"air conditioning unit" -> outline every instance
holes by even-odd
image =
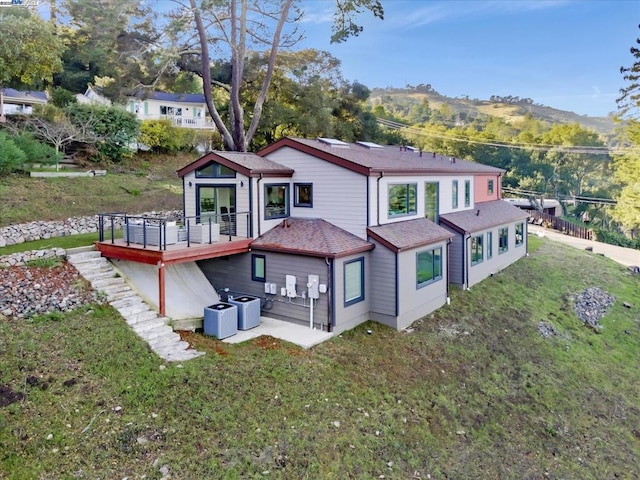
[[[237,307],[238,311],[237,322],[237,328],[240,330],[245,330],[253,328],[260,324],[260,298],[243,295],[245,296],[236,297],[229,299],[229,303]]]
[[[236,334],[238,329],[238,306],[222,302],[205,307],[204,312],[204,318],[203,320],[204,334],[214,336],[219,339],[223,339]]]

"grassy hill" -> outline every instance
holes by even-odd
[[[17,392],[25,396],[20,401],[0,403],[0,478],[168,478],[193,479],[216,478],[339,479],[350,478],[423,479],[640,479],[640,322],[640,279],[606,258],[534,237],[530,244],[530,255],[469,291],[453,290],[451,304],[415,323],[411,332],[397,332],[370,322],[308,351],[266,336],[233,346],[196,333],[183,335],[207,355],[180,365],[163,363],[147,349],[112,308],[100,304],[64,315],[54,314],[27,320],[0,319],[0,392],[5,400]],[[577,294],[594,285],[617,298],[604,317],[600,334],[583,326],[572,309]],[[541,320],[552,326],[556,334],[545,338],[540,332]]]
[[[611,134],[617,126],[610,117],[592,117],[537,104],[513,104],[492,102],[487,100],[448,97],[433,90],[427,92],[408,89],[396,89],[392,88],[382,89],[377,88],[372,90],[369,102],[372,106],[381,105],[392,111],[398,108],[408,113],[414,105],[420,105],[426,98],[431,109],[439,109],[444,105],[454,114],[464,113],[468,118],[473,118],[491,115],[501,118],[511,123],[522,120],[527,113],[531,114],[534,118],[551,123],[578,123],[585,127],[604,134]]]
[[[101,177],[59,178],[52,179],[34,178],[24,175],[0,176],[0,197],[2,201],[0,220],[0,227],[37,220],[59,220],[74,216],[93,215],[106,212],[126,212],[131,214],[152,211],[182,209],[182,184],[175,171],[197,158],[197,154],[171,156],[140,154],[133,159],[122,164],[101,166],[107,169],[108,175]],[[93,165],[86,168],[97,168]]]

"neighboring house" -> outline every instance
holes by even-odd
[[[562,215],[562,205],[557,199],[537,199],[532,197],[530,198],[504,198],[505,201],[523,210],[531,212],[532,211],[538,211],[553,216],[558,216]]]
[[[18,114],[31,114],[34,105],[45,105],[48,101],[48,97],[46,92],[42,91],[21,91],[9,88],[0,89],[0,118],[1,118],[7,115]]]
[[[399,330],[448,302],[450,282],[466,288],[509,265],[526,253],[526,214],[501,200],[501,169],[405,147],[385,147],[367,142],[348,144],[337,140],[285,138],[256,153],[210,152],[177,172],[183,180],[185,216],[221,224],[221,231],[253,238],[249,252],[198,261],[201,268],[215,288],[262,296],[265,313],[274,317],[340,332],[371,318]]]
[[[208,129],[214,129],[215,126],[210,116],[208,116],[206,102],[203,94],[192,94],[170,93],[152,91],[136,96],[127,98],[126,109],[135,114],[139,120],[154,120],[163,119],[170,120],[175,126],[187,128]]]

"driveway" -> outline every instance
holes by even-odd
[[[576,248],[585,249],[590,246],[594,253],[603,255],[621,264],[629,267],[634,266],[640,267],[640,250],[612,245],[600,242],[582,239],[563,234],[556,231],[533,225],[529,225],[528,228],[529,233],[533,234],[572,246]]]

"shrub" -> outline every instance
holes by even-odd
[[[140,133],[139,142],[147,146],[153,151],[157,153],[173,153],[181,151],[190,151],[196,148],[199,144],[203,143],[210,134],[193,129],[177,127],[173,125],[170,120],[143,120]]]
[[[75,96],[72,92],[61,87],[55,87],[50,91],[51,103],[57,107],[63,108],[71,104],[76,104],[77,100]]]
[[[30,133],[23,133],[13,137],[14,143],[26,154],[26,163],[56,163],[61,160],[63,155],[52,147],[37,140]]]
[[[21,169],[27,158],[26,154],[20,149],[13,139],[9,137],[6,133],[0,131],[0,174],[7,174]]]

